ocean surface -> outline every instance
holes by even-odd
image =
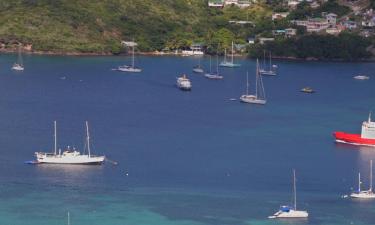
[[[375,201],[359,201],[341,197],[357,188],[357,173],[361,172],[364,188],[368,188],[369,160],[375,158],[375,148],[349,146],[334,143],[332,132],[337,130],[358,133],[363,120],[367,119],[370,110],[375,110],[375,63],[342,63],[290,61],[274,61],[279,67],[278,77],[263,77],[268,103],[264,106],[251,105],[229,100],[244,93],[246,85],[246,72],[249,72],[251,91],[254,91],[255,60],[237,59],[243,65],[237,69],[220,68],[225,80],[207,80],[202,75],[192,74],[192,67],[198,63],[198,57],[137,57],[137,64],[144,69],[141,74],[129,74],[112,71],[115,67],[129,61],[129,57],[94,57],[24,56],[25,72],[16,72],[9,70],[17,55],[0,55],[0,225],[66,225],[69,211],[72,225],[249,225],[288,224],[341,225],[345,224],[366,225],[375,224]],[[34,159],[34,151],[53,151],[53,123],[54,119],[58,123],[58,147],[73,146],[82,150],[85,138],[84,121],[89,121],[94,154],[105,154],[109,159],[118,162],[117,166],[110,163],[100,166],[26,165],[24,161]],[[310,216],[307,220],[270,220],[266,217],[277,211],[279,206],[291,203],[292,194],[292,168],[297,170],[297,208],[309,210]],[[185,72],[193,82],[192,92],[179,91],[175,85],[176,77]],[[315,94],[300,93],[300,89],[308,85],[317,90]],[[353,75],[368,74],[372,79],[365,81],[354,80]],[[208,70],[209,58],[203,58],[202,63]]]

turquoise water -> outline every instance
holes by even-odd
[[[375,159],[375,149],[334,144],[331,133],[337,130],[359,133],[362,120],[366,119],[370,110],[375,108],[375,63],[279,62],[279,76],[263,78],[269,103],[265,106],[246,105],[228,99],[237,98],[245,91],[246,71],[250,72],[251,86],[254,82],[255,61],[241,59],[242,67],[235,69],[222,69],[224,81],[212,81],[191,72],[198,59],[183,57],[141,57],[137,59],[144,70],[141,74],[124,74],[110,70],[128,59],[124,57],[89,57],[25,56],[25,71],[21,73],[11,71],[10,67],[15,59],[15,55],[2,55],[0,59],[0,180],[0,225],[39,225],[66,224],[67,212],[70,212],[72,224],[89,225],[152,225],[203,225],[324,224],[330,225],[349,224],[375,224],[375,201],[358,201],[340,198],[357,186],[357,172],[361,171],[366,188],[368,184],[369,159]],[[40,150],[49,151],[53,146],[53,120],[58,122],[58,142],[61,147],[69,145],[82,149],[84,138],[84,121],[89,120],[93,143],[93,151],[119,163],[116,167],[108,163],[102,166],[86,166],[24,165],[23,161],[33,159],[33,153]],[[298,207],[309,211],[310,219],[274,221],[266,219],[282,205],[291,201],[291,172],[294,167],[297,171]],[[194,83],[192,92],[181,92],[175,86],[176,75],[186,72]],[[352,76],[364,73],[373,77],[367,81],[355,81]],[[300,88],[312,86],[317,92],[311,95],[300,93]],[[210,61],[204,58],[203,62],[207,67]]]

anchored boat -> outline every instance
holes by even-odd
[[[182,90],[189,91],[191,90],[192,86],[191,82],[187,77],[185,74],[183,75],[182,76],[177,78],[177,87]]]
[[[370,146],[375,147],[375,122],[371,120],[371,111],[368,118],[368,120],[363,122],[362,125],[361,134],[352,134],[344,132],[338,131],[333,133],[336,142],[350,144],[355,145],[359,145]]]
[[[91,154],[90,144],[90,140],[88,123],[86,120],[86,136],[87,154],[83,154],[75,149],[70,149],[69,145],[65,151],[61,152],[61,150],[57,151],[57,136],[56,121],[54,121],[54,153],[44,152],[35,152],[36,160],[38,163],[61,164],[101,164],[105,161],[105,156],[96,156]]]
[[[308,213],[307,211],[303,211],[297,210],[297,206],[296,201],[297,203],[296,196],[296,179],[295,170],[293,170],[293,194],[294,206],[281,206],[279,210],[274,215],[267,217],[271,219],[280,218],[307,218],[309,214]]]
[[[361,190],[361,176],[359,172],[358,177],[358,191],[350,194],[350,197],[354,198],[367,199],[375,199],[375,194],[372,190],[372,179],[373,181],[372,174],[372,160],[370,160],[370,186],[368,190]]]

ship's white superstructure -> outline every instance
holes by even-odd
[[[100,164],[104,162],[106,156],[96,156],[91,154],[90,143],[90,139],[89,132],[88,123],[86,120],[86,136],[87,154],[83,154],[75,149],[70,149],[69,145],[68,148],[61,153],[61,150],[57,151],[57,136],[56,121],[54,121],[54,153],[42,152],[35,152],[36,159],[38,163],[61,164]]]
[[[371,111],[370,113],[367,121],[365,121],[362,123],[361,134],[361,138],[371,139],[375,139],[375,122],[373,121],[371,121]]]

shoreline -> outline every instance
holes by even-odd
[[[129,54],[122,53],[118,54],[114,54],[110,52],[99,52],[91,53],[93,52],[88,53],[82,52],[70,52],[48,51],[39,51],[27,50],[22,53],[32,55],[59,56],[78,56],[76,57],[84,56],[82,57],[89,56],[129,56]],[[340,59],[320,59],[312,57],[304,58],[300,58],[289,56],[272,56],[272,59],[279,60],[293,61],[314,62],[359,62],[368,63],[375,62],[375,57],[367,59],[350,60]],[[185,55],[181,53],[169,52],[164,52],[155,51],[151,52],[136,52],[135,55],[148,56],[166,56],[189,57],[202,57],[209,56],[208,54],[202,55]],[[0,54],[17,54],[18,51],[13,49],[0,49]],[[242,55],[237,54],[233,57],[239,58],[243,58],[256,59],[256,57],[251,57],[246,54]]]

